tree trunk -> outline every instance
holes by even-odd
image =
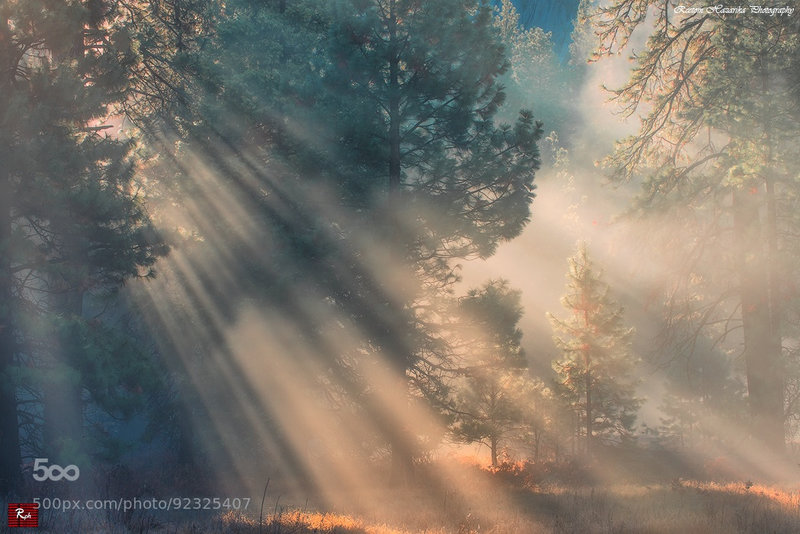
[[[75,464],[85,452],[83,440],[83,402],[81,396],[81,379],[74,360],[75,356],[63,345],[54,348],[53,361],[53,371],[44,391],[43,403],[44,427],[44,454],[53,462],[62,465]],[[54,311],[64,319],[70,320],[82,315],[83,293],[71,287],[63,293],[55,296]],[[68,341],[67,346],[75,345]]]
[[[572,456],[575,457],[578,455],[580,435],[582,428],[582,423],[580,420],[580,415],[576,410],[572,410],[571,412],[573,432],[572,433]]]
[[[587,457],[591,457],[592,451],[593,428],[592,421],[593,414],[592,411],[592,406],[591,375],[589,367],[589,359],[587,355],[585,384],[586,392],[586,453]]]
[[[389,39],[393,46],[389,54],[388,123],[388,193],[389,209],[393,211],[399,199],[401,182],[400,89],[399,83],[400,69],[399,53],[396,46],[396,23],[395,0],[390,0],[389,15]],[[413,433],[409,430],[398,429],[396,435],[392,436],[392,482],[410,484],[414,480],[413,457]],[[411,365],[412,355],[404,353],[393,355],[395,370],[400,381],[401,391],[405,392],[408,388],[407,373]],[[387,221],[389,225],[388,231],[391,239],[391,245],[400,251],[399,261],[406,262],[405,245],[398,230],[400,225],[390,217]],[[398,332],[390,332],[389,337],[403,334]],[[402,406],[405,399],[399,399],[398,406]],[[397,326],[393,324],[388,327]]]
[[[412,448],[406,435],[399,435],[394,437],[394,442],[391,447],[392,461],[390,480],[390,484],[400,486],[409,486],[413,484],[415,479]]]
[[[591,365],[592,361],[590,351],[590,347],[588,344],[583,347],[584,357],[585,380],[586,400],[586,456],[590,459],[592,452],[593,428],[592,382]],[[584,310],[584,324],[585,328],[590,329],[588,303],[584,302],[583,306]]]
[[[12,228],[12,190],[11,177],[6,169],[0,169],[0,498],[17,493],[22,479],[19,426],[17,411],[16,386],[12,377],[16,352],[16,343],[13,319],[13,279],[9,254]],[[18,55],[13,47],[6,8],[0,8],[0,73],[3,77],[0,81],[0,94],[9,95],[16,70],[15,59]],[[0,132],[0,162],[9,162],[11,152],[14,132]],[[0,163],[0,167],[7,166]]]
[[[63,242],[61,256],[65,272],[53,274],[50,289],[55,292],[51,295],[49,310],[57,319],[67,323],[58,330],[57,344],[49,355],[52,368],[43,395],[44,437],[44,454],[53,462],[62,465],[79,464],[86,451],[83,441],[83,417],[82,380],[77,362],[81,355],[72,353],[75,348],[83,345],[82,341],[71,337],[80,334],[74,330],[72,323],[82,318],[84,291],[82,287],[85,282],[82,267],[88,260],[81,242],[80,230],[68,216],[64,220],[52,221],[53,226],[62,233]]]
[[[7,252],[11,235],[11,184],[7,174],[3,172],[0,176],[0,237],[0,497],[16,493],[20,487],[21,477],[20,466],[21,462],[19,429],[17,413],[16,386],[12,376],[16,351],[12,309],[13,305],[12,278],[10,260]]]
[[[767,430],[768,446],[779,453],[785,453],[784,408],[784,374],[782,356],[782,338],[781,327],[783,318],[780,289],[780,279],[781,265],[778,249],[777,205],[773,175],[774,158],[773,153],[774,142],[772,136],[773,105],[768,105],[762,118],[765,135],[764,170],[763,181],[764,185],[765,233],[766,252],[765,259],[766,267],[765,271],[767,279],[766,285],[768,324],[767,357],[766,355],[767,376],[771,386],[765,401],[769,424]],[[761,68],[762,93],[768,96],[770,87],[770,61],[763,57],[760,62]]]
[[[11,377],[14,365],[14,340],[13,331],[10,321],[10,313],[7,286],[6,280],[0,280],[0,298],[2,310],[0,310],[0,497],[11,494],[16,494],[19,489],[21,480],[21,462],[19,429],[17,413],[16,392],[15,380]]]
[[[769,267],[766,263],[766,254],[759,216],[759,200],[758,189],[754,186],[737,189],[733,194],[733,213],[735,236],[740,245],[738,262],[740,278],[740,289],[744,342],[744,352],[753,436],[769,450],[779,454],[784,452],[783,405],[783,383],[781,367],[781,342],[778,327],[774,324],[771,309]]]
[[[393,49],[389,62],[389,87],[388,91],[389,125],[388,139],[389,157],[389,179],[388,183],[390,202],[394,196],[399,194],[401,182],[401,156],[400,145],[401,141],[400,128],[400,92],[399,81],[400,67],[397,52]],[[394,28],[395,21],[393,11],[390,15],[391,19],[390,38],[393,42],[396,38]],[[392,3],[392,12],[395,4]]]

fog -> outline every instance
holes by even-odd
[[[0,487],[9,498],[222,496],[248,498],[249,507],[176,520],[164,514],[84,516],[102,530],[193,529],[197,519],[221,531],[330,532],[614,532],[638,524],[652,532],[687,530],[791,531],[798,525],[796,484],[800,378],[798,359],[797,229],[798,37],[796,15],[718,14],[638,2],[582,2],[568,55],[538,28],[522,28],[512,4],[419,3],[390,0],[327,3],[304,2],[131,3],[78,13],[82,54],[48,36],[27,48],[25,31],[47,33],[48,24],[15,4],[6,26],[19,53],[13,96],[38,112],[0,141],[18,150],[2,190],[9,231],[1,234],[3,297],[14,305],[0,308],[4,376],[13,377],[0,409],[9,408],[2,445],[22,461],[2,464]],[[28,476],[45,457],[88,473],[75,486],[31,485]],[[56,117],[41,95],[70,92],[87,110]],[[52,514],[43,516],[46,528],[59,532]]]

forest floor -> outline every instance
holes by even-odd
[[[473,534],[484,533],[501,534],[540,533],[704,533],[800,533],[800,492],[759,485],[705,483],[684,481],[658,486],[625,485],[605,487],[530,489],[518,489],[511,494],[512,501],[487,495],[482,508],[455,515],[443,509],[438,514],[422,504],[385,522],[375,518],[356,518],[346,515],[312,513],[296,510],[270,516],[259,528],[259,522],[235,517],[220,518],[218,525],[204,532],[278,533],[383,534],[419,533],[430,534]]]
[[[277,508],[262,517],[230,513],[206,518],[202,521],[163,522],[147,514],[128,516],[123,525],[73,516],[65,523],[56,524],[54,516],[44,516],[38,532],[188,534],[212,533],[271,534],[445,534],[604,533],[800,533],[800,491],[749,483],[721,483],[676,480],[671,483],[658,485],[626,484],[585,486],[507,487],[483,494],[479,501],[460,501],[454,493],[434,503],[429,495],[409,490],[397,490],[373,496],[388,505],[357,515],[341,511],[325,513],[305,509]],[[0,528],[1,533],[11,529]]]

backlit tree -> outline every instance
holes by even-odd
[[[671,252],[681,252],[685,265],[670,284],[665,309],[671,316],[677,309],[711,337],[719,335],[712,330],[729,316],[728,331],[741,327],[753,437],[774,452],[784,451],[784,413],[782,356],[787,307],[796,306],[796,292],[790,291],[796,254],[796,213],[798,165],[796,141],[800,120],[797,92],[800,33],[795,16],[725,11],[725,5],[689,10],[675,2],[617,0],[602,8],[594,18],[602,42],[597,56],[623,51],[637,27],[649,33],[647,44],[633,56],[635,65],[629,81],[612,93],[626,113],[643,115],[638,133],[621,141],[607,162],[617,180],[641,179],[642,191],[636,206],[643,214],[666,214],[678,224],[671,230]]]
[[[581,244],[576,255],[569,259],[567,291],[561,302],[569,314],[562,319],[549,315],[555,335],[554,340],[563,357],[553,363],[563,398],[580,419],[580,432],[585,438],[585,452],[591,456],[596,440],[622,440],[630,435],[640,403],[635,396],[636,380],[634,376],[636,360],[631,351],[632,329],[623,325],[623,309],[609,296],[609,288],[588,257],[585,244]]]

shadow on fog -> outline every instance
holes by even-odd
[[[308,195],[298,202],[268,175],[251,164],[249,155],[213,146],[203,155],[172,162],[180,173],[198,176],[200,193],[184,199],[179,221],[203,236],[199,242],[185,241],[159,265],[159,279],[137,289],[137,300],[160,343],[160,350],[177,376],[186,378],[175,393],[181,401],[177,461],[207,469],[208,485],[257,496],[267,484],[287,502],[309,499],[326,508],[353,502],[352,498],[370,510],[369,491],[387,483],[392,474],[388,464],[394,444],[416,452],[419,433],[443,435],[443,424],[409,395],[407,377],[400,381],[398,375],[408,364],[405,355],[413,351],[402,292],[417,286],[403,269],[387,269],[386,263],[368,264],[364,249],[352,248],[336,232],[340,231],[358,239],[362,231],[323,204],[311,205],[321,211],[309,213]],[[443,474],[430,474],[423,485],[433,494],[442,489]],[[230,227],[229,213],[246,222],[246,229]],[[377,221],[379,228],[397,224],[402,235],[402,220]],[[372,256],[392,258],[391,244],[381,245],[388,250]],[[233,190],[234,194],[214,194],[221,189]]]

